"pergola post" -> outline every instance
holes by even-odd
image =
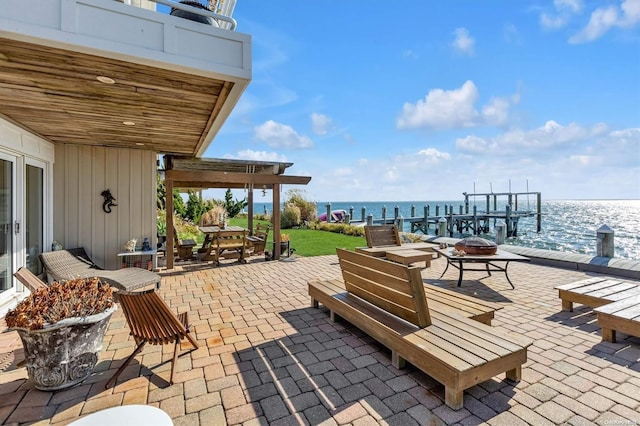
[[[166,192],[165,194],[166,228],[167,239],[165,252],[167,269],[173,269],[174,265],[174,258],[173,254],[174,244],[174,233],[175,227],[173,221],[173,180],[165,180],[165,188]]]
[[[247,199],[248,197],[248,226],[250,235],[253,235],[254,226],[253,225],[253,218],[254,214],[253,203],[253,186],[249,184]]]
[[[273,206],[273,214],[272,218],[274,227],[274,232],[273,236],[274,240],[274,250],[273,257],[276,261],[280,259],[280,244],[281,240],[280,227],[280,220],[281,216],[280,207],[280,185],[274,183],[273,188],[273,200],[272,198]]]

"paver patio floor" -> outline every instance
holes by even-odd
[[[437,258],[422,274],[426,280],[469,295],[501,303],[505,307],[497,312],[492,325],[533,338],[520,383],[509,382],[500,376],[465,391],[464,408],[456,412],[444,405],[444,387],[411,366],[399,371],[390,365],[390,352],[346,322],[330,323],[326,310],[310,308],[306,280],[341,276],[336,256],[319,256],[288,262],[265,262],[257,256],[244,265],[229,261],[216,268],[209,263],[192,263],[164,273],[161,294],[176,312],[188,311],[200,348],[178,359],[175,385],[168,385],[172,345],[146,347],[123,373],[114,388],[104,390],[104,384],[135,347],[120,309],[111,319],[95,374],[78,386],[64,391],[44,392],[36,390],[27,378],[26,369],[15,366],[23,358],[20,342],[15,332],[0,334],[0,424],[64,424],[101,409],[126,404],[150,404],[168,412],[176,425],[295,425],[299,424],[350,425],[386,424],[395,425],[463,425],[572,424],[627,425],[640,424],[640,339],[619,334],[618,343],[602,343],[595,316],[590,309],[578,305],[573,313],[563,312],[554,286],[588,277],[586,273],[525,263],[511,264],[508,272],[517,289],[512,290],[502,273],[487,278],[483,272],[467,272],[461,288],[456,287],[457,271],[450,271],[438,281],[446,260]]]

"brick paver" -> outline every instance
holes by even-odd
[[[482,272],[470,272],[459,289],[455,270],[437,280],[445,265],[443,259],[436,259],[422,273],[427,281],[461,293],[501,303],[492,325],[534,339],[520,383],[505,381],[502,375],[465,391],[465,408],[455,412],[443,404],[444,390],[441,384],[410,365],[400,371],[391,366],[389,350],[346,322],[330,323],[326,310],[310,308],[306,282],[313,278],[337,278],[341,276],[335,255],[298,259],[294,262],[265,262],[257,256],[244,265],[229,260],[214,268],[211,263],[182,264],[172,271],[163,271],[162,296],[176,312],[188,311],[200,349],[178,358],[175,385],[168,385],[172,345],[146,347],[112,389],[104,390],[104,383],[135,347],[120,309],[112,316],[96,373],[78,387],[54,393],[35,390],[24,369],[15,366],[24,356],[15,332],[1,334],[0,356],[16,358],[0,372],[0,423],[64,424],[97,410],[124,404],[150,404],[168,412],[176,425],[237,425],[290,424],[333,425],[410,424],[510,425],[525,424],[639,424],[640,418],[640,339],[619,334],[618,343],[602,343],[593,310],[577,305],[573,312],[562,312],[554,286],[592,276],[581,272],[523,263],[510,265],[510,276],[516,287],[513,291],[500,273],[486,278]]]

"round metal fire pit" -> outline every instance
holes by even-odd
[[[476,237],[468,237],[457,242],[454,246],[456,250],[461,251],[461,250],[468,254],[483,255],[492,255],[496,253],[497,249],[497,245],[493,242],[482,238]]]

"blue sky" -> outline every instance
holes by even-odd
[[[594,199],[640,198],[640,0],[564,0],[514,1],[503,0],[401,1],[388,2],[352,0],[344,1],[238,0],[234,15],[238,22],[238,31],[252,35],[253,78],[243,97],[204,156],[293,162],[286,174],[312,176],[310,184],[301,188],[312,201],[377,201],[446,200],[462,198],[462,192],[515,191],[541,191],[544,199]],[[222,193],[213,192],[209,195],[222,199]]]

